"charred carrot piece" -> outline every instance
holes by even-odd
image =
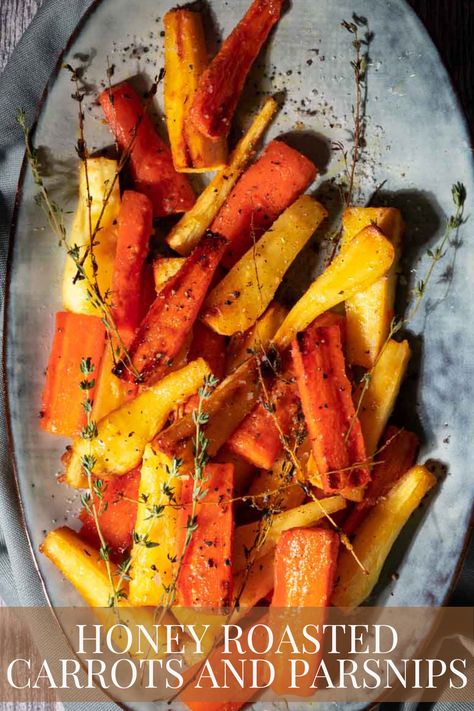
[[[292,348],[293,362],[304,414],[308,429],[316,464],[326,493],[338,492],[349,486],[363,486],[370,480],[370,471],[366,461],[366,451],[360,423],[355,413],[351,390],[351,385],[346,373],[339,326],[318,326],[316,322],[293,341]]]
[[[80,386],[83,377],[80,367],[83,358],[90,358],[95,368],[94,373],[98,373],[105,346],[105,328],[100,317],[69,312],[58,312],[56,316],[54,337],[48,363],[44,389],[42,394],[41,417],[41,428],[51,433],[69,437],[78,435],[86,422],[86,415],[83,408],[84,392]],[[92,400],[94,395],[94,387],[87,392]]]
[[[283,0],[254,0],[244,17],[225,41],[219,51],[201,77],[194,98],[190,113],[191,118],[197,128],[206,136],[215,139],[228,134],[233,116],[247,76],[271,29],[280,17]]]
[[[135,330],[139,322],[141,283],[142,272],[148,250],[148,245],[152,230],[153,212],[151,202],[145,195],[132,191],[124,191],[118,218],[117,244],[112,283],[113,311],[116,325],[119,330]]]
[[[187,548],[177,583],[177,604],[185,607],[224,608],[230,605],[233,592],[233,580],[231,563],[232,553],[233,516],[231,500],[233,489],[233,466],[229,464],[208,464],[205,469],[205,482],[202,486],[206,493],[197,506],[197,527]],[[181,498],[182,507],[179,512],[178,522],[177,551],[183,550],[192,509],[192,503],[194,480],[190,478],[183,483]]]
[[[275,583],[270,618],[274,629],[285,622],[285,613],[280,608],[314,608],[315,621],[324,624],[327,609],[330,604],[335,582],[336,569],[339,545],[339,538],[335,531],[319,528],[309,529],[295,528],[284,532],[279,539],[275,553],[274,576]],[[272,687],[278,694],[297,693],[304,696],[314,693],[314,689],[302,688],[297,692],[289,692],[290,677],[289,662],[287,655],[275,655],[272,660],[275,665],[276,677]],[[319,663],[317,656],[313,655],[306,660],[315,670]],[[295,634],[300,636],[303,642],[303,634],[296,630]],[[312,676],[308,674],[308,685],[311,684]]]
[[[355,505],[343,525],[344,532],[348,535],[352,535],[381,497],[385,496],[398,479],[402,476],[414,465],[420,442],[414,433],[389,425],[383,439],[380,453],[374,463],[371,481],[367,488],[363,501]]]
[[[229,269],[273,223],[283,211],[297,199],[313,181],[317,172],[313,163],[299,152],[281,141],[274,140],[268,146],[259,159],[242,176],[212,224],[211,229],[226,238],[231,244],[222,262]]]
[[[195,196],[186,176],[175,171],[170,150],[158,134],[138,95],[129,83],[124,82],[103,91],[99,98],[102,109],[113,134],[122,150],[130,150],[130,165],[132,177],[137,190],[147,195],[153,205],[154,217],[160,217],[177,213],[185,212],[192,207],[195,201]]]
[[[269,393],[269,403],[260,402],[254,409],[243,421],[229,439],[228,445],[233,452],[243,457],[258,468],[267,469],[271,468],[282,449],[282,436],[287,437],[295,426],[299,403],[298,389],[290,371],[284,373],[283,377],[275,381]]]
[[[140,477],[140,469],[136,468],[124,475],[115,477],[103,483],[101,496],[93,495],[96,508],[99,514],[100,530],[106,542],[109,546],[113,557],[117,557],[124,553],[132,544],[132,533],[136,522],[138,492]],[[81,512],[79,517],[83,524],[80,533],[81,537],[87,542],[99,548],[100,541],[92,514],[84,508]]]
[[[152,378],[159,378],[173,364],[173,360],[179,351],[196,319],[217,267],[226,247],[226,240],[209,232],[186,260],[181,268],[159,293],[141,324],[128,351],[134,366],[140,375],[135,382],[145,382]],[[116,375],[127,380],[134,379],[134,374],[124,361],[120,361],[115,370]]]

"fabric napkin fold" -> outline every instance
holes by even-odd
[[[21,130],[16,121],[17,109],[24,108],[29,126],[35,120],[41,98],[53,71],[71,35],[83,16],[94,4],[93,0],[46,0],[16,48],[0,78],[0,287],[1,309],[3,315],[10,227],[24,152],[24,146]],[[7,426],[5,414],[6,394],[2,389],[0,401],[0,596],[8,606],[44,606],[48,604],[43,585],[32,556],[16,489],[8,443]],[[51,632],[46,630],[33,636],[39,651],[46,650]],[[100,711],[116,711],[119,707],[104,697],[105,701],[93,705]],[[89,711],[90,704],[73,703],[63,705],[76,711]]]

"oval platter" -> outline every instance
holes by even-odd
[[[460,180],[466,185],[469,200],[474,191],[472,157],[465,122],[443,65],[419,20],[402,0],[339,0],[293,0],[252,72],[237,116],[237,125],[244,127],[264,94],[279,92],[286,99],[266,139],[286,133],[314,159],[321,172],[311,190],[331,205],[335,179],[341,170],[341,153],[333,149],[336,141],[350,147],[354,82],[350,63],[353,58],[352,38],[340,23],[355,13],[366,18],[372,36],[369,49],[366,144],[356,186],[358,199],[363,203],[383,180],[379,199],[402,209],[407,225],[402,285],[405,296],[430,265],[427,249],[438,243],[452,208],[451,185]],[[439,487],[408,524],[394,549],[371,601],[379,605],[442,605],[454,580],[469,528],[474,494],[474,452],[472,403],[474,396],[474,310],[471,285],[474,278],[474,248],[469,220],[429,285],[428,292],[408,332],[414,353],[397,420],[416,429],[424,441],[419,461],[433,460],[440,477]],[[16,475],[28,536],[49,600],[54,607],[80,604],[75,592],[38,550],[45,531],[64,522],[73,525],[80,501],[54,479],[66,442],[43,433],[38,426],[40,397],[56,311],[61,308],[60,297],[64,257],[34,201],[35,187],[27,171],[20,190],[10,257],[9,287],[6,314],[6,375],[10,431]],[[87,94],[86,131],[89,147],[96,151],[112,143],[94,100],[103,85],[108,64],[114,66],[113,82],[136,75],[139,86],[149,85],[163,62],[162,16],[174,4],[165,0],[101,0],[79,28],[65,53],[64,61],[83,68]],[[52,194],[67,211],[73,209],[77,185],[77,104],[71,99],[72,87],[69,74],[61,69],[52,79],[35,129],[35,142],[49,171]],[[223,38],[245,12],[247,0],[209,0],[209,20]],[[289,287],[292,291],[311,275],[315,262],[313,249],[306,251],[290,274]],[[159,91],[157,105],[159,115],[163,100]]]

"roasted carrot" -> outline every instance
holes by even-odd
[[[284,210],[297,199],[314,179],[316,175],[316,168],[312,162],[296,150],[281,141],[274,140],[267,147],[260,158],[243,174],[211,225],[211,230],[226,238],[231,243],[223,261],[224,265],[229,268],[250,248],[254,240],[258,240]]]
[[[297,387],[291,371],[286,371],[281,378],[277,378],[269,392],[268,402],[260,402],[254,409],[243,421],[231,436],[228,443],[231,450],[245,458],[257,467],[264,469],[271,469],[283,446],[282,437],[287,437],[297,424],[296,420],[300,401]]]
[[[317,528],[295,528],[282,532],[276,547],[275,556],[275,581],[272,607],[310,607],[319,608],[329,606],[334,585],[339,542],[339,538],[336,532],[327,529]]]
[[[194,325],[192,339],[188,355],[188,360],[191,361],[201,357],[206,361],[215,377],[220,381],[223,379],[225,373],[226,359],[226,341],[225,337],[215,332],[198,319]],[[199,396],[196,394],[189,399],[185,407],[185,412],[191,412],[198,406]]]
[[[138,95],[129,83],[124,82],[103,91],[98,99],[108,123],[122,151],[130,149],[130,163],[131,173],[136,189],[148,196],[152,204],[155,217],[184,212],[191,208],[195,201],[195,196],[186,176],[175,171],[170,150],[158,134]]]
[[[152,231],[153,209],[149,200],[145,195],[132,191],[126,191],[123,193],[118,220],[117,244],[112,284],[113,313],[116,326],[120,329],[134,330],[138,326],[139,320],[141,281],[143,266],[147,255],[150,236]]]
[[[84,378],[80,366],[83,358],[90,358],[97,374],[105,347],[105,328],[100,317],[69,312],[58,312],[56,316],[54,337],[48,363],[44,389],[42,394],[41,417],[41,428],[51,433],[71,437],[79,434],[86,421],[86,416],[83,406],[84,392],[79,385]],[[88,390],[89,396],[93,400],[94,388]]]
[[[233,116],[247,76],[271,29],[280,17],[283,0],[254,0],[248,11],[223,44],[221,48],[201,77],[194,98],[190,113],[191,118],[195,125],[205,136],[216,139],[229,133]]]
[[[238,702],[221,702],[217,701],[213,702],[205,701],[200,701],[184,700],[185,693],[182,700],[191,711],[238,711],[245,705],[246,701]],[[252,697],[254,694],[256,690],[252,689]]]
[[[193,331],[193,336],[188,357],[190,361],[201,357],[206,361],[215,377],[219,380],[222,380],[225,372],[226,358],[226,338],[209,329],[203,322],[197,321],[194,326]]]
[[[135,382],[145,382],[152,378],[158,378],[171,366],[188,333],[193,326],[215,272],[226,246],[226,240],[209,232],[186,260],[181,268],[159,293],[141,324],[129,349],[129,354],[139,375]],[[115,369],[116,374],[126,380],[134,379],[134,375],[122,360]]]
[[[93,494],[95,506],[99,514],[100,530],[114,557],[120,556],[131,546],[137,511],[137,504],[140,475],[140,469],[136,468],[124,475],[113,478],[104,482],[100,496],[97,491]],[[79,515],[83,525],[80,532],[81,537],[89,543],[99,548],[100,542],[92,513],[84,508]]]
[[[276,548],[274,570],[275,582],[270,619],[274,629],[287,621],[284,612],[278,608],[319,608],[320,612],[316,615],[316,609],[312,613],[319,624],[324,624],[325,609],[329,607],[334,586],[339,544],[338,536],[335,531],[319,528],[308,529],[302,528],[295,528],[282,533]],[[290,690],[290,668],[288,656],[275,654],[272,660],[275,666],[276,677],[272,688],[279,694],[294,693],[307,696],[315,691],[309,687],[313,678],[310,673],[307,677],[307,687],[303,684],[298,693]],[[317,668],[321,654],[307,656],[308,663],[315,669]],[[297,638],[304,639],[301,631],[293,630]]]
[[[350,383],[346,374],[340,326],[318,326],[317,321],[294,340],[292,347],[293,362],[304,414],[316,463],[325,493],[338,492],[349,486],[361,486],[367,483],[370,477],[370,471],[366,461],[366,451],[360,423],[356,415],[353,403]]]
[[[389,425],[383,439],[380,453],[374,463],[371,481],[367,488],[363,501],[357,503],[343,525],[344,532],[348,535],[352,535],[381,497],[387,494],[393,484],[413,466],[420,441],[414,433]]]
[[[232,544],[233,522],[232,504],[228,503],[232,496],[233,488],[233,466],[229,464],[208,464],[205,469],[202,489],[205,494],[197,504],[197,527],[185,552],[183,563],[177,582],[177,604],[186,607],[192,606],[209,609],[224,608],[229,606],[232,600],[233,589],[232,563]],[[177,551],[183,551],[191,516],[193,493],[195,482],[192,477],[183,482],[181,501],[183,508],[179,510]]]

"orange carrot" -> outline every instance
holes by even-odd
[[[153,206],[154,216],[158,217],[186,211],[192,207],[195,201],[195,196],[186,176],[175,171],[170,150],[158,134],[148,114],[144,111],[141,100],[130,84],[124,82],[103,91],[98,99],[108,123],[121,149],[126,151],[131,145],[130,158],[131,173],[137,190],[148,196]]]
[[[226,347],[226,341],[225,337],[215,332],[200,321],[196,321],[193,330],[193,336],[188,357],[189,361],[202,357],[208,364],[213,374],[218,380],[222,380],[225,373]]]
[[[322,625],[326,617],[326,611],[330,604],[332,592],[334,587],[339,543],[339,538],[335,531],[320,528],[308,529],[289,529],[282,533],[276,546],[274,574],[275,585],[271,606],[272,610],[270,618],[274,629],[287,621],[284,613],[277,608],[315,608],[312,613],[314,621]],[[298,691],[289,691],[290,678],[289,661],[287,655],[275,655],[272,660],[275,666],[276,677],[272,689],[281,694],[294,693],[305,696],[313,694],[315,689],[309,688],[312,680],[312,675],[308,674],[307,683],[303,683]],[[318,667],[322,652],[317,655],[302,655],[314,670]],[[293,625],[292,629],[297,641],[304,641],[302,632]]]
[[[156,297],[157,292],[155,286],[153,264],[147,260],[143,266],[140,291],[140,298],[139,319],[138,323],[140,323],[146,315]]]
[[[362,522],[370,511],[380,498],[386,495],[396,481],[408,471],[414,464],[419,444],[418,437],[414,433],[389,425],[382,442],[380,454],[374,464],[371,481],[366,490],[364,500],[356,504],[343,524],[343,530],[348,535],[352,535]]]
[[[355,414],[350,383],[347,377],[341,341],[341,332],[338,325],[319,327],[316,321],[292,343],[293,362],[304,414],[316,463],[326,494],[341,491],[347,486],[363,486],[370,480],[370,471],[366,461],[365,445],[359,420]]]
[[[201,357],[206,361],[215,377],[220,381],[223,379],[225,373],[226,359],[226,338],[211,329],[202,322],[198,320],[194,324],[192,341],[188,355],[189,362]],[[191,412],[198,407],[199,395],[192,395],[187,402],[184,409],[185,413]]]
[[[220,702],[198,701],[184,700],[185,703],[191,711],[238,711],[245,705],[246,701],[238,702]],[[252,697],[256,691],[252,688]]]
[[[234,29],[208,67],[201,75],[190,112],[191,119],[197,128],[206,136],[216,139],[229,133],[232,118],[247,76],[272,27],[278,20],[280,16],[283,0],[254,0],[244,17]]]
[[[332,592],[334,586],[339,540],[337,533],[329,529],[317,528],[298,528],[288,530],[282,533],[277,544],[275,554],[274,593],[272,601],[272,607],[309,607],[320,608],[329,606]]]
[[[313,163],[300,153],[283,142],[274,140],[269,144],[259,160],[250,167],[240,179],[216,217],[211,227],[213,231],[229,240],[231,243],[222,263],[229,269],[272,224],[283,211],[300,196],[314,179],[317,171]]]
[[[104,482],[103,491],[101,498],[94,494],[95,505],[99,514],[100,530],[106,542],[110,547],[112,556],[116,558],[123,554],[132,544],[132,534],[135,524],[137,512],[137,501],[141,469],[137,468],[123,475],[114,477]],[[84,508],[81,512],[79,517],[83,524],[80,533],[81,537],[87,542],[99,547],[100,541],[92,514]]]
[[[129,349],[129,354],[139,375],[135,382],[147,382],[151,377],[157,378],[164,374],[179,351],[196,319],[215,272],[226,246],[225,240],[209,232],[196,247],[175,276],[167,282],[156,298],[141,324]],[[133,373],[122,360],[117,366],[114,372],[120,377],[127,380],[133,379]]]
[[[136,330],[139,321],[142,270],[148,251],[148,245],[153,225],[153,217],[152,206],[149,200],[145,195],[132,191],[124,191],[122,198],[118,219],[117,244],[112,284],[113,312],[118,329]]]
[[[233,466],[229,464],[207,464],[204,475],[207,480],[202,486],[206,494],[197,505],[197,527],[194,531],[183,562],[177,582],[177,604],[182,606],[206,608],[224,608],[230,605],[233,593],[232,558],[232,549],[233,519],[232,504],[226,503],[232,496],[233,488]],[[181,496],[183,508],[179,510],[178,522],[177,551],[183,550],[191,515],[194,481],[190,477],[183,485]]]
[[[184,684],[179,699],[192,711],[238,711],[258,693],[255,688],[248,688],[242,689],[234,678],[227,677],[224,681],[222,669],[223,649],[222,645],[213,650],[209,655],[208,662],[221,688],[206,688],[206,680],[203,684],[200,679],[203,668],[203,662],[199,662],[184,670],[183,675]],[[229,696],[240,699],[231,701],[226,700]]]
[[[281,436],[288,436],[295,426],[299,402],[298,388],[292,379],[291,371],[284,372],[283,379],[277,379],[269,392],[269,403],[259,403],[254,409],[243,421],[230,437],[228,444],[231,450],[259,468],[266,469],[271,469],[283,446]]]
[[[90,357],[97,375],[105,346],[105,328],[100,317],[69,312],[58,312],[56,316],[55,331],[47,369],[46,380],[42,396],[41,417],[41,428],[51,433],[71,437],[78,435],[86,422],[86,415],[83,408],[84,392],[79,385],[84,378],[80,368],[82,359]],[[89,397],[93,400],[94,388],[88,391]]]

